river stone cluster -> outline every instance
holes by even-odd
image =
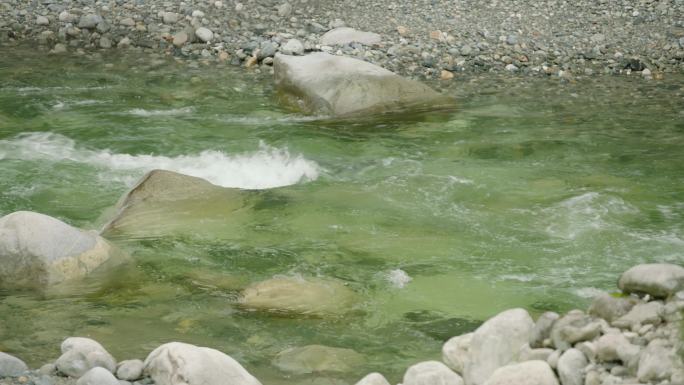
[[[397,2],[388,0],[361,1],[307,0],[164,1],[160,0],[72,1],[45,0],[41,1],[6,0],[0,3],[0,45],[21,41],[33,42],[56,54],[125,49],[160,51],[186,58],[215,59],[246,67],[269,69],[277,52],[298,55],[308,52],[320,51],[357,58],[374,63],[402,75],[448,79],[460,72],[501,72],[551,75],[566,78],[579,75],[640,72],[646,78],[656,78],[667,72],[682,72],[684,68],[684,2],[680,0],[609,1],[603,0],[582,0],[570,2],[555,0],[528,1],[524,0],[487,1],[471,0],[446,0]]]

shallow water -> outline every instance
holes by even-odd
[[[270,79],[231,68],[200,64],[196,68],[161,57],[138,56],[64,59],[18,49],[0,53],[0,215],[23,209],[46,213],[79,227],[98,229],[103,215],[136,180],[150,169],[164,168],[204,178],[220,186],[266,190],[259,205],[242,214],[230,231],[208,231],[190,226],[180,233],[158,237],[117,236],[111,240],[132,255],[134,262],[53,295],[0,292],[0,349],[18,355],[34,367],[58,356],[61,339],[72,335],[89,336],[103,343],[118,359],[142,358],[160,343],[177,340],[218,348],[237,359],[266,384],[331,383],[332,378],[352,383],[369,371],[383,371],[395,383],[409,364],[438,357],[444,339],[473,329],[478,323],[504,309],[521,306],[533,312],[584,308],[596,291],[613,291],[618,274],[636,263],[651,261],[683,262],[684,250],[684,77],[671,75],[658,82],[626,77],[586,79],[571,84],[552,79],[519,79],[469,76],[455,81],[444,90],[460,100],[457,111],[361,120],[340,120],[304,117],[281,109],[274,103]],[[238,304],[239,291],[250,283],[276,276],[339,278],[357,293],[354,309],[344,315],[320,317],[286,316],[244,310]],[[364,355],[365,363],[347,372],[293,376],[279,371],[271,361],[283,349],[310,344],[350,348]]]

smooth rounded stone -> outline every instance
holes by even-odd
[[[178,16],[179,15],[174,12],[164,12],[162,16],[162,20],[164,24],[175,24],[178,20]]]
[[[630,367],[634,366],[639,356],[640,350],[638,346],[634,345],[621,333],[611,333],[601,336],[596,342],[596,356],[599,362],[608,362],[621,361],[626,365]]]
[[[111,372],[106,369],[99,367],[94,367],[81,376],[76,383],[76,385],[120,385],[118,380],[114,376]]]
[[[551,367],[545,361],[527,361],[520,363],[514,364],[498,368],[483,385],[559,385],[558,381]]]
[[[528,343],[534,326],[534,322],[526,310],[518,308],[505,311],[488,320],[475,331],[471,340],[469,350],[469,359],[465,367],[464,377],[467,384],[472,385],[479,385],[484,383],[496,369],[506,365],[517,360],[519,352],[522,346]]]
[[[289,39],[284,45],[279,48],[281,52],[287,55],[303,55],[305,50],[303,45],[300,40],[294,39]]]
[[[364,361],[364,356],[350,349],[330,347],[321,345],[307,345],[309,346],[298,347],[287,349],[277,354],[273,362],[276,367],[285,372],[296,374],[305,374],[331,372],[343,373],[344,372],[349,372],[353,369],[362,365]]]
[[[91,339],[82,337],[69,337],[61,345],[62,354],[55,363],[58,371],[68,376],[78,378],[82,376],[91,369],[97,367],[101,367],[112,373],[116,371],[116,360],[97,342]]]
[[[587,341],[580,343],[579,343],[575,345],[575,348],[579,350],[587,357],[589,361],[593,362],[596,359],[597,351],[596,345],[592,342]]]
[[[550,337],[550,333],[553,325],[560,317],[559,313],[551,312],[545,312],[538,318],[532,331],[529,342],[529,346],[533,348],[539,348],[543,347],[543,341]]]
[[[662,298],[673,294],[680,290],[684,289],[684,267],[672,264],[661,263],[659,264],[643,264],[632,267],[622,274],[618,282],[618,286],[624,293],[635,293],[640,294],[645,293],[657,298]]]
[[[49,20],[47,17],[38,15],[36,19],[36,24],[39,25],[49,25]]]
[[[547,361],[550,355],[554,353],[554,350],[549,348],[536,348],[534,349],[530,348],[529,344],[525,344],[520,350],[518,357],[519,362],[536,360]]]
[[[606,293],[602,293],[595,297],[588,310],[588,314],[600,318],[604,319],[610,323],[614,320],[628,313],[634,306],[640,302],[637,298],[631,297],[615,297]]]
[[[656,339],[650,342],[639,358],[637,374],[639,381],[643,383],[660,381],[669,379],[673,371],[675,352],[674,348],[671,347],[666,340]]]
[[[584,369],[588,364],[587,357],[579,350],[572,348],[564,352],[562,356],[559,359],[557,367],[558,374],[562,385],[584,385]]]
[[[639,325],[652,324],[657,325],[662,322],[662,316],[664,312],[664,304],[658,301],[651,301],[653,302],[644,303],[635,305],[628,313],[612,322],[613,326],[624,329],[630,329],[635,325]]]
[[[551,368],[556,369],[557,369],[559,359],[563,352],[559,349],[551,353],[548,357],[546,361]]]
[[[177,47],[182,47],[188,40],[188,35],[185,31],[181,31],[181,32],[176,33],[173,38],[173,45]]]
[[[468,333],[463,335],[454,337],[448,340],[442,347],[442,360],[446,365],[457,373],[463,375],[466,366],[469,358],[469,354],[468,352],[472,338],[475,333]]]
[[[356,385],[390,385],[390,384],[387,380],[382,374],[378,373],[370,373],[355,384]]]
[[[117,255],[117,251],[105,240],[93,231],[85,231],[71,226],[55,218],[34,212],[18,211],[0,218],[0,287],[41,289],[65,281],[84,277]]]
[[[17,377],[21,375],[28,370],[27,365],[20,359],[6,353],[0,352],[0,378],[7,377]]]
[[[144,368],[144,363],[140,360],[129,360],[121,361],[118,365],[116,371],[116,377],[122,380],[130,381],[134,381],[142,377],[142,373]]]
[[[204,347],[199,347],[189,344],[177,342],[172,342],[160,346],[148,355],[144,363],[145,367],[145,373],[151,377],[155,385],[226,385],[229,378],[229,384],[244,385],[260,385],[262,384],[236,361],[229,356],[217,350]]]
[[[211,42],[211,39],[212,41],[214,35],[212,31],[209,29],[205,27],[200,27],[195,30],[195,36],[201,41],[206,43],[207,42]]]
[[[331,115],[350,115],[406,109],[412,107],[422,107],[439,108],[453,105],[453,99],[444,96],[418,82],[403,78],[383,68],[361,60],[319,52],[303,56],[276,55],[274,63],[275,83],[280,101],[305,113]]]
[[[376,33],[360,31],[347,27],[340,27],[327,32],[321,37],[320,42],[322,45],[333,46],[339,45],[340,46],[356,43],[370,46],[371,45],[375,45],[380,43],[382,39],[380,35]]]
[[[426,361],[414,365],[408,368],[404,375],[402,385],[463,385],[464,383],[462,378],[442,363],[437,361]]]
[[[589,316],[578,310],[573,310],[555,322],[551,330],[550,337],[555,347],[562,350],[568,350],[574,343],[585,341],[592,340],[600,334],[601,330],[601,323],[594,320]]]
[[[277,11],[277,12],[280,17],[286,17],[290,15],[292,11],[292,5],[286,2],[278,6]]]
[[[102,23],[102,19],[99,15],[93,14],[85,14],[80,17],[78,25],[78,28],[94,29],[101,21]]]
[[[303,314],[320,316],[346,313],[355,301],[356,297],[355,293],[340,281],[327,279],[292,277],[276,277],[251,285],[244,290],[239,302],[245,307],[265,311]]]

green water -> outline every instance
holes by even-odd
[[[457,111],[362,120],[311,119],[278,108],[269,78],[214,63],[191,66],[168,58],[147,56],[58,58],[13,48],[0,54],[0,215],[24,209],[45,213],[82,228],[98,228],[103,213],[148,169],[165,168],[199,176],[226,187],[260,188],[286,186],[264,192],[261,203],[242,215],[232,231],[208,231],[199,227],[160,236],[112,238],[113,242],[132,256],[133,263],[90,278],[70,291],[47,295],[13,292],[0,292],[0,349],[18,355],[34,367],[58,356],[60,340],[70,335],[88,336],[102,342],[118,359],[143,358],[160,343],[178,340],[216,348],[233,356],[266,384],[332,383],[332,379],[353,383],[369,371],[383,371],[395,383],[409,364],[438,357],[442,342],[504,309],[521,306],[534,313],[584,308],[597,290],[613,291],[618,274],[634,264],[649,261],[684,261],[684,79],[681,75],[650,82],[626,77],[587,79],[565,84],[556,79],[519,79],[469,75],[454,81],[442,89],[460,100]],[[353,309],[344,315],[318,317],[286,316],[246,310],[237,304],[241,289],[254,282],[281,275],[340,279],[358,294]],[[271,361],[283,349],[310,344],[350,348],[364,355],[364,363],[347,372],[293,376],[279,371]],[[388,278],[398,268],[412,278],[404,287]]]

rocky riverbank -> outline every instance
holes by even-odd
[[[640,73],[648,79],[684,72],[684,0],[602,1],[587,0],[571,2],[561,0],[525,1],[521,0],[484,2],[475,0],[448,1],[442,0],[399,2],[389,0],[341,2],[329,0],[317,1],[302,0],[190,1],[185,2],[125,0],[99,1],[70,1],[48,0],[39,1],[5,0],[0,5],[0,47],[23,41],[33,42],[53,55],[117,49],[157,51],[184,58],[216,60],[255,69],[269,71],[276,53],[300,54],[319,51],[360,58],[406,76],[449,80],[459,73],[488,72],[504,72],[558,76],[568,78],[578,75]],[[357,30],[340,29],[348,26]]]

